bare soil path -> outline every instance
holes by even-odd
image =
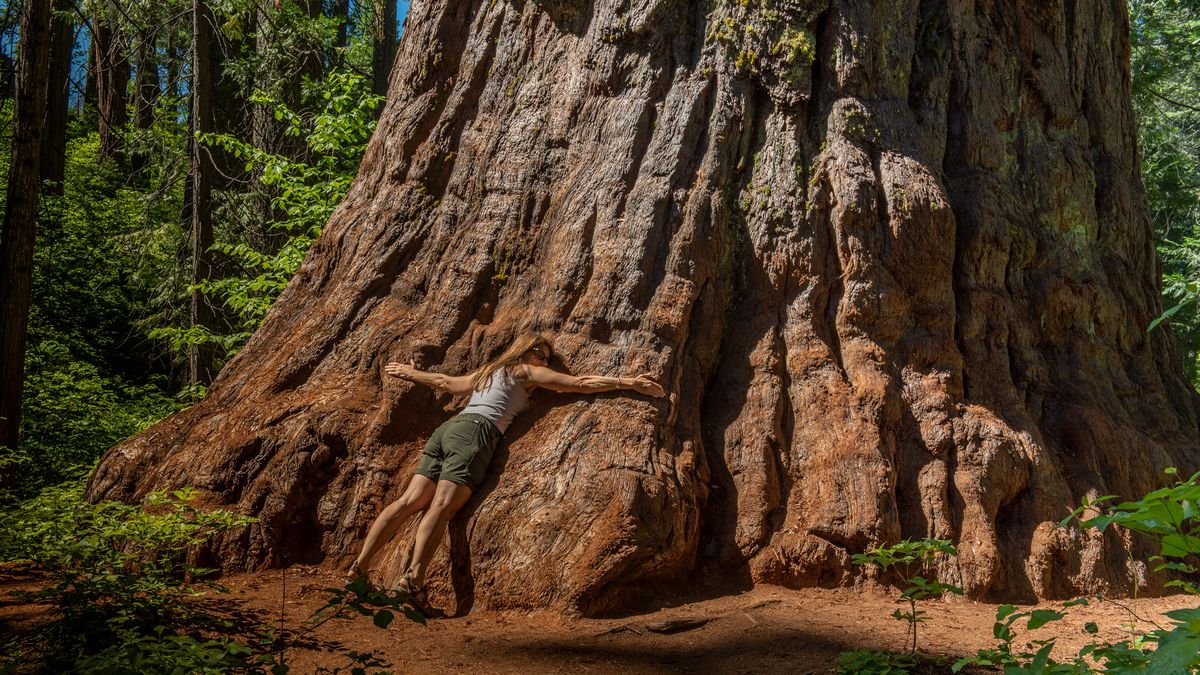
[[[426,627],[398,618],[383,630],[366,617],[332,620],[320,626],[284,654],[292,673],[303,674],[350,665],[345,651],[374,652],[396,673],[485,673],[503,675],[522,673],[832,673],[839,652],[864,648],[899,650],[904,643],[905,626],[891,617],[895,596],[882,589],[854,590],[802,589],[760,586],[746,592],[699,599],[647,597],[646,610],[615,618],[585,619],[544,612],[474,612],[465,616],[434,619]],[[288,569],[236,576],[222,580],[231,592],[205,601],[246,623],[280,625],[280,615],[288,632],[298,630],[330,597],[323,589],[342,585],[338,573],[318,567],[296,566]],[[1111,601],[1092,600],[1088,606],[1070,608],[1066,619],[1018,636],[1018,642],[1058,637],[1055,654],[1063,659],[1094,639],[1115,640],[1128,636],[1132,609],[1141,617],[1138,626],[1146,629],[1166,611],[1198,604],[1193,596]],[[921,629],[920,652],[945,658],[945,671],[958,658],[996,643],[991,637],[996,605],[956,599],[922,604],[928,622]],[[34,578],[7,570],[0,577],[0,631],[25,631],[50,617],[50,607],[17,600],[13,593],[38,587]],[[1095,638],[1083,630],[1088,621],[1100,626]],[[1047,603],[1040,606],[1058,609],[1059,604]]]
[[[649,598],[659,609],[616,618],[582,619],[540,612],[476,612],[465,616],[431,620],[427,628],[398,618],[386,629],[377,628],[367,617],[331,621],[316,630],[308,647],[291,649],[287,655],[294,672],[313,673],[319,666],[336,667],[346,660],[330,652],[338,648],[379,653],[399,673],[677,673],[829,673],[839,652],[862,648],[899,650],[904,642],[904,625],[891,617],[895,596],[880,590],[790,589],[761,585],[744,593],[700,600]],[[1055,654],[1063,658],[1094,639],[1117,640],[1128,635],[1131,608],[1145,620],[1162,620],[1162,612],[1197,604],[1195,597],[1175,596],[1131,601],[1093,601],[1086,607],[1071,607],[1065,620],[1019,637],[1018,641],[1059,637]],[[945,657],[948,662],[994,644],[992,628],[997,605],[955,599],[923,604],[928,620],[921,630],[921,652]],[[337,574],[318,568],[294,567],[287,570],[286,625],[293,628],[322,606],[326,597],[320,589],[338,584]],[[282,571],[229,578],[234,598],[247,609],[277,623],[280,611]],[[1095,638],[1084,631],[1086,622],[1095,622],[1100,630]]]

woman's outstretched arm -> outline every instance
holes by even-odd
[[[533,365],[525,365],[526,379],[542,387],[556,392],[593,394],[621,390],[631,390],[658,398],[663,397],[665,392],[662,386],[650,378],[649,373],[630,378],[611,377],[598,375],[575,376],[553,370],[545,367]]]
[[[471,393],[472,389],[471,375],[453,376],[437,373],[427,372],[416,369],[414,361],[408,364],[393,362],[388,363],[384,369],[387,374],[443,391],[456,396],[464,396]]]

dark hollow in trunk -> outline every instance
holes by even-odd
[[[667,401],[616,395],[588,398],[542,394],[511,430],[487,482],[450,530],[454,565],[443,565],[434,590],[460,607],[552,607],[596,613],[630,601],[645,584],[703,576],[728,581],[836,585],[857,579],[849,554],[905,537],[953,538],[961,554],[938,572],[973,595],[1021,599],[1146,586],[1143,543],[1053,525],[1085,495],[1137,495],[1163,482],[1162,469],[1200,467],[1199,398],[1180,375],[1170,334],[1145,327],[1161,311],[1155,258],[1136,158],[1123,1],[975,4],[951,1],[743,3],[507,1],[414,2],[396,61],[388,103],[353,189],[260,330],[214,383],[207,399],[109,451],[92,480],[90,497],[134,499],[152,488],[190,484],[262,521],[215,546],[230,569],[337,559],[353,554],[379,508],[399,495],[447,401],[381,374],[385,361],[410,357],[453,373],[476,367],[525,325],[553,330],[555,350],[575,372],[655,375],[672,391]],[[380,568],[402,555],[400,536]]]

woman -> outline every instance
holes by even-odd
[[[529,333],[519,336],[501,356],[471,374],[455,376],[419,371],[413,364],[387,363],[385,373],[458,396],[470,395],[470,400],[460,413],[440,426],[429,439],[412,479],[403,495],[384,509],[371,526],[360,553],[346,575],[350,582],[362,576],[373,558],[410,516],[424,510],[416,533],[413,554],[399,585],[424,612],[429,610],[424,584],[427,567],[451,519],[483,481],[491,456],[512,419],[527,407],[529,394],[539,387],[558,392],[597,393],[626,389],[656,397],[664,397],[664,389],[645,374],[631,379],[593,375],[573,376],[548,368],[551,355],[549,341],[541,334]]]

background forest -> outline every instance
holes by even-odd
[[[79,484],[105,449],[203,396],[206,387],[257,327],[350,186],[383,101],[407,0],[23,0],[52,3],[47,34],[49,61],[37,191],[10,189],[21,142],[15,97],[23,64],[22,1],[10,0],[0,5],[0,174],[5,179],[4,256],[11,254],[13,231],[26,226],[13,199],[35,199],[36,209],[28,312],[14,315],[5,303],[0,348],[22,360],[23,381],[0,382],[19,394],[19,434],[0,437],[0,497],[8,527],[37,508],[63,514],[79,504]],[[1147,330],[1171,330],[1183,368],[1194,385],[1200,386],[1200,10],[1195,0],[1133,0],[1129,3],[1133,94],[1148,207],[1161,260],[1164,314]],[[228,518],[201,522],[191,537],[240,523]],[[2,290],[12,288],[21,269],[4,258]],[[6,559],[27,542],[15,540],[0,544]]]
[[[19,443],[4,462],[17,462],[11,497],[22,497],[85,472],[104,449],[199,397],[220,368],[249,337],[348,188],[378,115],[407,2],[221,0],[217,2],[56,0],[52,15],[48,122],[41,149],[41,185],[25,356]],[[0,21],[1,84],[8,95],[0,103],[1,175],[7,177],[14,133],[12,96],[18,69],[20,2],[7,2]]]

